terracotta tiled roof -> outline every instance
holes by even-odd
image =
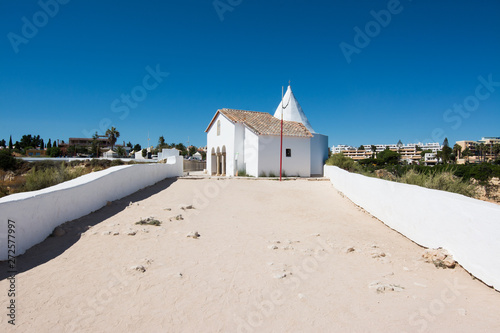
[[[219,110],[214,117],[207,130],[208,131],[218,114],[221,113],[227,117],[231,122],[236,123],[236,122],[243,123],[252,131],[259,135],[265,135],[280,136],[280,120],[272,116],[271,114],[263,112],[248,111],[242,110],[228,109],[224,108]],[[311,137],[313,136],[309,130],[301,123],[292,121],[283,121],[283,136],[304,137]]]

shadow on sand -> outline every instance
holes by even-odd
[[[22,255],[16,257],[17,274],[27,271],[51,260],[57,257],[63,253],[81,238],[81,234],[91,227],[98,224],[125,209],[132,202],[141,201],[166,189],[178,179],[176,178],[168,178],[153,185],[140,190],[128,196],[112,202],[110,206],[105,206],[98,210],[82,217],[68,222],[64,225],[65,235],[61,237],[57,237],[49,236],[42,242],[30,248]],[[8,261],[0,261],[0,281],[12,275],[8,272]]]

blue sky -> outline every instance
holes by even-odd
[[[389,1],[267,1],[229,0],[141,1],[45,0],[39,1],[5,0],[0,3],[0,138],[18,140],[24,134],[39,134],[46,140],[84,136],[97,130],[101,135],[111,124],[120,131],[122,140],[147,146],[148,133],[154,146],[163,134],[167,142],[190,142],[198,147],[206,144],[205,129],[217,109],[226,107],[274,113],[281,99],[281,87],[291,80],[293,90],[314,129],[329,136],[329,144],[375,144],[423,141],[478,139],[482,136],[500,136],[500,1],[462,1],[393,0]]]

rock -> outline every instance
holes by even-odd
[[[170,221],[175,220],[184,220],[183,216],[180,214],[174,217],[172,217],[168,220]]]
[[[298,295],[299,300],[300,299],[301,299],[305,298],[305,295],[300,293]]]
[[[107,201],[106,206],[111,206],[112,204],[112,202],[111,201]]]
[[[372,258],[382,258],[386,256],[387,255],[383,252],[378,252],[380,253],[372,253]]]
[[[190,233],[186,236],[194,239],[200,238],[198,237],[202,236],[196,231]]]
[[[346,253],[354,252],[355,250],[355,248],[353,247],[349,247],[346,251]]]
[[[278,273],[273,276],[275,279],[282,279],[286,277],[288,275],[285,273]]]
[[[195,209],[193,205],[187,205],[189,206],[181,207],[182,211],[183,210]]]
[[[113,232],[113,234],[111,235],[115,236],[119,235],[119,232]]]
[[[465,316],[467,313],[466,309],[463,308],[459,308],[458,310],[458,314],[462,316]]]
[[[64,229],[60,227],[56,227],[53,232],[52,235],[56,237],[60,237],[65,235],[66,233]]]
[[[391,291],[400,292],[404,290],[404,287],[398,285],[392,284],[388,284],[382,283],[378,281],[374,281],[376,282],[372,282],[369,286],[370,289],[376,289],[377,293],[384,293],[387,291]]]
[[[274,250],[278,249],[278,246],[274,245],[269,245],[268,248]]]
[[[132,266],[131,268],[132,270],[136,270],[143,273],[146,271],[145,267],[141,265],[136,265],[138,266]]]
[[[111,235],[111,231],[106,231],[101,234],[103,235]]]
[[[171,208],[166,208],[163,210],[167,211],[171,211]]]
[[[183,274],[179,272],[179,273],[175,275],[179,278],[182,278],[183,276]]]
[[[137,233],[137,231],[130,231],[126,234],[130,236],[135,236]]]
[[[422,256],[426,262],[432,262],[437,268],[441,267],[442,268],[455,268],[456,263],[451,254],[444,249],[439,248],[437,249],[426,249],[422,255]]]

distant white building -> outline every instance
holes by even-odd
[[[256,177],[273,174],[279,177],[280,163],[280,143],[281,115],[283,111],[283,141],[282,160],[284,173],[289,176],[309,177],[313,175],[321,175],[323,171],[323,165],[328,156],[328,137],[317,133],[313,129],[289,86],[283,99],[284,107],[280,104],[276,110],[274,117],[268,113],[230,109],[221,109],[216,112],[206,130],[207,136],[207,172],[212,175],[219,175],[234,176],[240,171],[244,171],[248,174]]]
[[[197,152],[191,157],[195,160],[197,160],[201,161],[202,159],[202,154],[198,152]]]

